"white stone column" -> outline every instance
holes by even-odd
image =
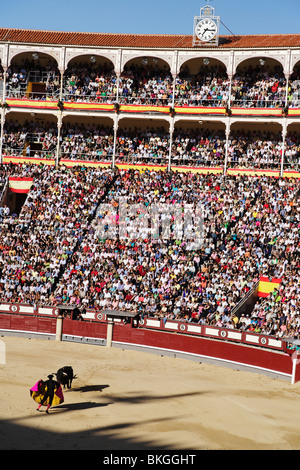
[[[60,89],[59,100],[62,101],[63,89],[63,81],[65,70],[66,49],[66,47],[63,47],[61,50],[61,54],[60,61],[58,68],[60,72]]]
[[[227,105],[228,109],[231,109],[231,101],[232,85],[232,80],[233,76],[231,75],[229,75],[229,83],[228,98]]]
[[[176,84],[177,74],[172,74],[173,81],[172,96],[172,109],[174,109],[175,105],[175,96]]]
[[[63,85],[64,71],[60,71],[60,89],[59,100],[62,101],[63,95]]]
[[[62,316],[58,316],[57,318],[56,325],[56,341],[62,341],[63,323],[63,318]]]
[[[116,116],[114,120],[113,131],[114,129],[114,136],[113,149],[112,164],[112,168],[115,168],[115,164],[116,150],[117,130],[118,132],[118,116]]]
[[[56,156],[55,166],[57,170],[59,163],[60,143],[61,136],[62,118],[62,114],[61,110],[59,116],[58,114],[57,131],[58,129],[57,138]]]
[[[226,176],[227,172],[228,158],[228,150],[229,142],[230,128],[231,122],[230,124],[230,119],[228,116],[227,120],[226,125],[225,135],[226,134],[225,152],[225,158],[223,171],[223,175]]]
[[[119,103],[119,94],[120,78],[121,75],[118,71],[116,74],[116,84],[117,88],[116,95],[116,103]]]
[[[289,82],[290,74],[285,74],[286,84],[285,102],[285,107],[289,106],[288,105],[288,94]]]
[[[3,105],[6,101],[6,86],[7,72],[7,68],[9,67],[3,66],[3,88],[2,99],[2,103]]]
[[[169,134],[170,132],[169,143],[169,148],[168,165],[168,171],[171,171],[172,149],[173,138],[174,126],[174,117],[172,117],[170,121]]]
[[[282,149],[281,162],[280,171],[280,175],[282,178],[284,171],[284,164],[285,152],[286,142],[287,126],[287,122],[286,118],[284,118],[282,128]]]
[[[110,348],[112,345],[113,332],[113,328],[114,322],[112,321],[108,321],[107,326],[107,331],[106,346]]]

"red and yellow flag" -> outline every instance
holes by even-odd
[[[11,192],[18,193],[28,193],[30,190],[31,186],[33,182],[33,178],[29,178],[25,177],[24,178],[20,177],[9,177],[9,188]]]

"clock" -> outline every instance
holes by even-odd
[[[216,36],[217,32],[217,25],[213,20],[209,19],[201,19],[197,24],[195,28],[195,33],[198,38],[202,41],[204,42],[208,42],[214,38]]]

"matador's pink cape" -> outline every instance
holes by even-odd
[[[40,380],[30,389],[30,393],[32,397],[36,402],[40,404],[44,396],[46,391],[46,387],[43,381],[41,380]],[[54,395],[52,406],[55,406],[60,404],[64,402],[64,398],[62,389],[60,385],[56,388]],[[48,398],[44,403],[45,406],[48,405]]]

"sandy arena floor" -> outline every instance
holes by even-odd
[[[0,450],[60,450],[81,449],[130,450],[244,450],[276,449],[300,450],[300,383],[292,385],[288,382],[268,378],[264,376],[178,359],[99,346],[31,339],[8,337],[1,338],[6,348],[6,364],[0,364]],[[72,365],[78,377],[73,383],[72,389],[64,392],[65,402],[57,408],[51,408],[50,414],[36,411],[36,404],[30,396],[29,390],[36,382],[65,365]]]

